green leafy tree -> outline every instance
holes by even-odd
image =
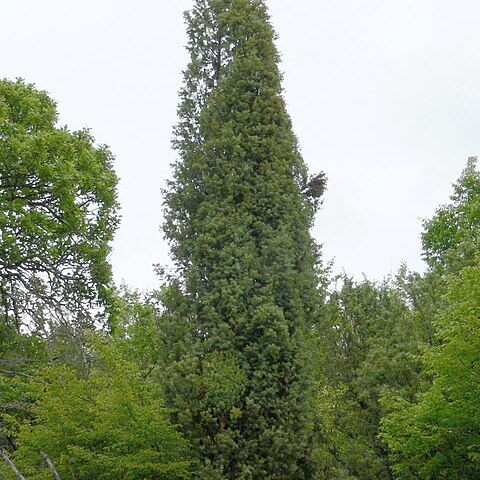
[[[96,147],[93,138],[87,130],[72,132],[56,126],[58,116],[55,103],[47,94],[20,80],[14,82],[3,79],[0,83],[0,320],[18,331],[24,326],[36,329],[43,329],[43,323],[62,323],[67,327],[73,324],[88,324],[99,310],[107,305],[111,290],[111,270],[106,257],[110,250],[109,244],[118,221],[116,193],[117,178],[112,169],[112,155],[106,147]]]
[[[319,467],[317,476],[318,480],[352,480],[391,479],[385,444],[378,439],[381,418],[384,412],[380,403],[381,396],[386,390],[411,399],[419,387],[419,363],[416,358],[420,353],[419,346],[423,337],[423,330],[416,323],[396,284],[388,282],[378,285],[366,280],[358,283],[343,277],[341,287],[330,294],[316,328],[317,346],[316,350],[317,366],[316,438],[313,456]]]
[[[391,449],[394,471],[399,479],[446,480],[477,479],[480,474],[480,286],[480,266],[472,266],[463,268],[459,275],[449,282],[447,299],[448,307],[439,315],[437,323],[438,333],[441,344],[428,350],[424,359],[426,371],[433,376],[433,385],[413,403],[396,398],[385,400],[393,411],[383,422],[383,437]]]
[[[125,342],[97,340],[89,346],[93,362],[88,378],[80,377],[74,367],[58,363],[42,368],[27,385],[28,394],[34,401],[34,420],[22,424],[17,440],[18,448],[13,458],[20,471],[28,478],[34,480],[45,480],[52,477],[40,453],[45,452],[52,461],[62,478],[80,478],[84,480],[130,480],[147,478],[160,480],[189,479],[192,466],[186,443],[168,420],[168,412],[165,408],[158,382],[151,380],[139,365],[125,358]],[[4,467],[3,474],[11,475]]]
[[[117,303],[118,319],[111,336],[124,343],[124,351],[128,359],[138,364],[147,372],[164,359],[163,342],[160,320],[162,307],[159,300],[157,292],[143,293],[131,290],[123,284],[117,293]]]
[[[449,204],[441,206],[436,212],[432,219],[424,222],[424,232],[422,236],[424,256],[429,266],[440,273],[454,273],[459,271],[465,266],[474,265],[476,261],[476,255],[480,248],[480,173],[477,169],[477,157],[470,157],[466,167],[458,180],[454,185],[454,190]]]
[[[310,366],[309,328],[313,325],[318,303],[315,247],[309,233],[316,202],[324,189],[324,177],[309,179],[284,104],[273,32],[264,2],[256,0],[197,0],[187,19],[191,62],[185,73],[175,143],[180,159],[175,166],[173,180],[166,195],[166,220],[164,231],[171,244],[178,275],[163,292],[165,328],[169,331],[169,366],[166,377],[166,391],[171,403],[178,411],[178,419],[197,450],[203,465],[199,479],[300,479],[305,477],[312,394]]]
[[[110,249],[109,244],[118,221],[116,193],[117,180],[112,167],[113,157],[106,147],[97,147],[88,131],[71,132],[56,126],[58,116],[55,103],[47,94],[21,81],[0,80],[0,383],[0,448],[16,449],[15,436],[19,422],[31,416],[31,403],[24,397],[25,387],[22,382],[54,351],[66,360],[87,363],[82,329],[93,325],[96,318],[105,320],[107,311],[112,312],[113,304],[110,266],[107,259]]]
[[[15,450],[17,445],[15,439],[20,423],[25,420],[31,418],[31,403],[25,399],[26,388],[25,384],[33,369],[46,362],[47,358],[45,342],[35,335],[18,333],[14,329],[8,328],[0,323],[0,444],[0,448],[9,451]]]
[[[440,299],[435,301],[436,320],[433,324],[433,339],[425,352],[423,361],[425,373],[433,380],[430,387],[421,392],[416,399],[407,399],[389,395],[384,398],[384,403],[391,412],[383,421],[383,437],[391,449],[394,470],[400,479],[463,479],[478,478],[479,472],[478,458],[480,441],[477,410],[480,398],[478,360],[480,355],[478,286],[480,271],[478,266],[480,217],[480,175],[476,167],[476,158],[470,158],[465,169],[454,187],[451,203],[439,208],[431,220],[426,221],[423,237],[424,255],[431,268],[425,277],[433,279]]]

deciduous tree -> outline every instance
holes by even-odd
[[[17,439],[18,449],[13,456],[15,463],[26,477],[33,480],[51,478],[51,472],[40,452],[46,452],[63,479],[80,478],[84,480],[126,480],[144,478],[167,480],[190,479],[191,461],[186,443],[168,420],[168,412],[165,408],[159,384],[143,372],[139,365],[127,359],[128,353],[127,342],[97,338],[92,340],[88,346],[92,360],[92,367],[88,377],[82,377],[74,367],[55,362],[40,369],[24,386],[33,401],[33,419],[21,426]]]
[[[0,83],[0,321],[19,331],[23,325],[35,329],[42,328],[44,322],[58,323],[63,322],[64,326],[91,323],[94,315],[107,305],[111,287],[111,270],[107,259],[110,249],[109,244],[118,221],[116,193],[117,178],[113,170],[113,156],[106,147],[95,145],[92,135],[86,130],[71,132],[66,128],[57,128],[58,113],[54,101],[44,92],[19,80],[14,82],[3,79]]]

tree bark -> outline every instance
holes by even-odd
[[[40,454],[45,461],[45,462],[50,470],[51,470],[54,480],[61,480],[61,478],[56,469],[53,463],[45,452],[41,451]]]
[[[2,458],[19,480],[26,480],[25,478],[8,457],[1,448],[0,450],[0,457],[2,457]]]

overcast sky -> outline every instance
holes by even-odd
[[[431,216],[438,205],[448,201],[452,182],[458,177],[469,156],[480,153],[480,2],[476,0],[269,0],[269,6],[283,59],[285,97],[304,156],[312,172],[325,171],[329,178],[327,195],[312,234],[323,245],[325,259],[335,258],[336,269],[360,278],[362,274],[377,280],[395,271],[403,260],[414,270],[423,270],[420,254],[421,219]],[[168,248],[158,228],[162,221],[161,187],[170,175],[170,164],[175,157],[170,148],[171,129],[176,117],[177,94],[187,60],[182,12],[191,6],[194,0],[0,0],[0,77],[22,77],[51,93],[58,103],[61,122],[73,129],[90,126],[98,142],[108,144],[115,154],[123,221],[115,240],[112,260],[116,280],[124,280],[132,287],[144,289],[159,286],[151,264],[168,262]]]

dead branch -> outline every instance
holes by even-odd
[[[26,480],[25,478],[16,467],[13,463],[8,457],[2,449],[0,449],[0,456],[5,462],[12,471],[17,477],[20,480]]]
[[[61,480],[61,478],[56,469],[53,463],[45,452],[41,451],[40,454],[45,461],[45,462],[50,470],[51,470],[54,480]]]

